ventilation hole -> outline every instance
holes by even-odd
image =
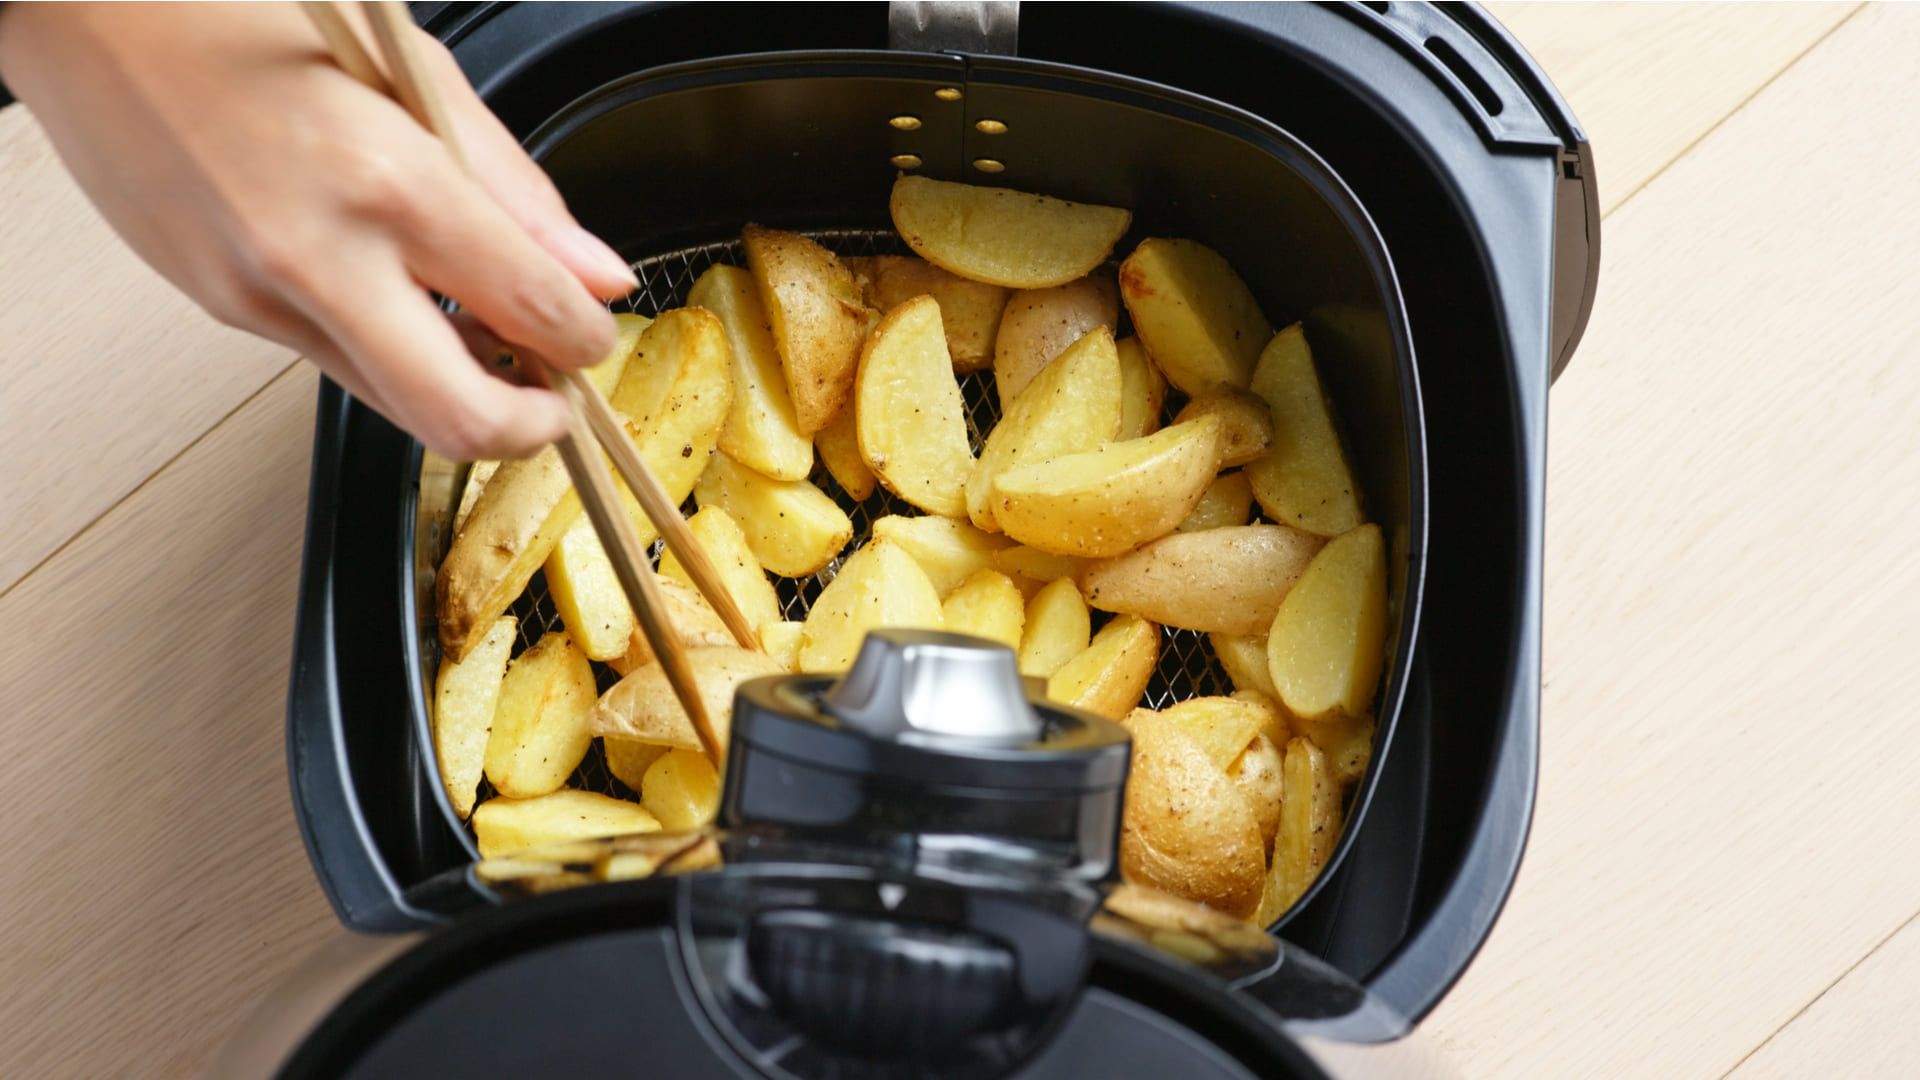
[[[934,95],[938,100],[950,102],[962,100],[963,95],[960,89],[952,87],[945,87],[934,90]]]
[[[981,119],[975,122],[976,130],[984,134],[997,135],[1006,133],[1009,129],[1004,122],[996,119]]]
[[[1004,171],[1006,165],[999,160],[988,158],[978,158],[973,161],[973,167],[982,173],[996,174]]]
[[[891,164],[898,168],[905,170],[917,169],[923,164],[923,160],[917,155],[909,154],[894,155],[889,159]]]
[[[922,121],[916,116],[903,114],[892,117],[888,122],[893,128],[904,131],[911,131],[919,129],[922,125]]]
[[[1448,43],[1439,37],[1428,37],[1424,43],[1425,47],[1460,80],[1477,100],[1489,116],[1499,116],[1503,110],[1503,102],[1481,75]]]

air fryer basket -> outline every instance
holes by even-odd
[[[1217,248],[1241,272],[1277,326],[1301,320],[1347,426],[1369,511],[1388,535],[1395,619],[1373,767],[1355,791],[1347,820],[1358,826],[1391,741],[1417,620],[1424,492],[1419,401],[1409,340],[1390,261],[1363,210],[1324,164],[1287,134],[1251,116],[1183,94],[1122,79],[1012,59],[959,69],[950,57],[844,53],[770,55],[682,65],[618,81],[570,105],[533,136],[533,148],[585,224],[626,252],[643,284],[627,303],[646,316],[683,303],[696,276],[715,261],[743,264],[734,237],[746,221],[799,229],[845,255],[905,251],[886,224],[886,196],[904,154],[922,161],[916,171],[944,179],[984,181],[1135,209],[1136,221],[1119,254],[1147,235],[1191,237]],[[425,454],[410,564],[415,568],[415,730],[430,760],[429,688],[438,659],[430,574],[445,552],[461,466]],[[1201,633],[1167,630],[1147,702],[1153,706],[1233,690]],[[848,511],[855,525],[854,551],[879,515],[918,512],[883,493],[855,503],[817,466],[814,479]],[[998,415],[992,376],[986,371],[961,378],[975,449]],[[519,604],[521,649],[560,624],[538,577]],[[841,563],[838,558],[817,576],[778,582],[787,617],[799,620]],[[574,786],[629,796],[596,749],[570,781]],[[468,835],[435,782],[432,794],[460,838]],[[602,667],[603,688],[616,677]]]

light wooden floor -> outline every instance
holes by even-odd
[[[1589,125],[1607,215],[1602,289],[1585,345],[1553,395],[1543,781],[1526,869],[1488,948],[1423,1029],[1468,1076],[1911,1075],[1920,1052],[1911,1006],[1920,993],[1920,546],[1920,362],[1920,121],[1920,7],[1494,5]],[[212,326],[121,250],[74,190],[23,109],[0,115],[0,495],[0,1075],[171,1075],[195,1070],[265,986],[333,928],[289,814],[281,728],[316,378],[285,353]]]

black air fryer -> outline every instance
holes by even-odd
[[[259,1017],[229,1062],[242,1072],[375,1075],[437,1070],[771,1076],[1305,1074],[1432,1068],[1404,1038],[1463,971],[1497,917],[1524,848],[1536,774],[1546,390],[1575,347],[1591,306],[1600,227],[1589,147],[1567,108],[1530,59],[1477,7],[1381,4],[416,5],[486,98],[552,174],[580,219],[635,261],[643,314],[674,305],[748,220],[806,231],[846,254],[889,249],[885,195],[899,169],[1135,208],[1134,234],[1189,236],[1223,252],[1277,325],[1302,321],[1354,444],[1356,467],[1390,545],[1394,628],[1373,756],[1329,868],[1268,938],[1176,900],[1113,885],[1112,852],[1126,751],[1109,724],[1030,703],[959,642],[872,641],[846,683],[795,678],[742,690],[719,831],[703,836],[618,838],[510,860],[481,862],[430,761],[426,695],[437,659],[431,597],[464,467],[437,459],[329,383],[322,388],[288,730],[296,810],[320,880],[350,934]],[[1000,705],[1006,731],[908,714],[882,685],[905,669]],[[1225,688],[1201,635],[1170,635],[1148,704]],[[534,637],[552,616],[536,584],[521,621]],[[782,592],[794,618],[820,587],[803,581]],[[572,785],[612,783],[592,757]]]

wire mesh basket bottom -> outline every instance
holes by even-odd
[[[818,464],[811,480],[836,501],[851,519],[855,534],[846,549],[819,572],[805,578],[773,578],[785,619],[800,621],[847,557],[868,540],[873,521],[891,514],[915,516],[921,512],[881,488],[865,500],[853,500]],[[649,316],[684,305],[692,285],[707,268],[717,263],[744,265],[745,260],[735,239],[672,251],[637,262],[633,267],[641,285],[625,302],[634,313]],[[1234,689],[1214,655],[1204,633],[1163,628],[1161,657],[1143,703],[1156,709],[1195,696],[1231,693]],[[548,633],[563,627],[542,575],[536,575],[511,611],[520,619],[516,656]],[[971,444],[977,454],[984,436],[998,420],[999,408],[991,370],[959,376]],[[893,232],[882,230],[813,230],[807,234],[842,257],[905,253],[904,245]],[[597,741],[568,782],[569,787],[632,799],[638,795],[613,776]],[[620,677],[604,664],[594,665],[602,693]],[[495,794],[483,779],[480,800]],[[1168,416],[1181,404],[1176,398],[1167,402]],[[657,561],[660,545],[656,540],[651,556]],[[1095,611],[1096,629],[1103,615]]]

